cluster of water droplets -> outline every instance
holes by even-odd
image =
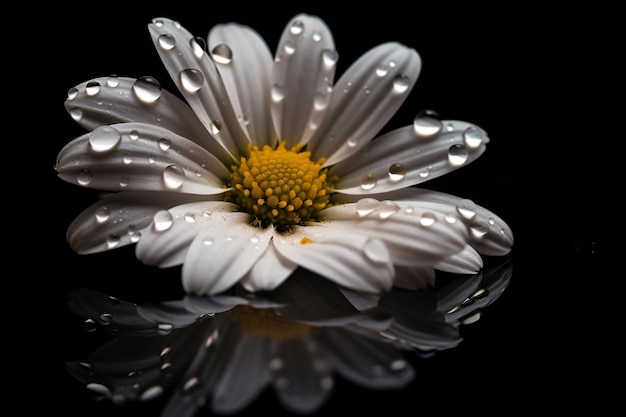
[[[357,215],[361,218],[375,216],[380,219],[386,219],[396,214],[401,212],[408,215],[411,215],[419,213],[418,224],[424,227],[429,227],[433,225],[438,221],[438,217],[435,212],[427,210],[416,210],[414,206],[409,205],[404,207],[393,201],[389,200],[380,201],[376,199],[367,197],[369,198],[363,198],[357,201],[356,206]],[[458,218],[453,212],[444,216],[444,221],[451,224],[456,222]]]

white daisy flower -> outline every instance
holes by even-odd
[[[366,52],[335,81],[338,56],[330,29],[316,16],[300,14],[287,23],[274,55],[259,34],[250,28],[234,23],[217,25],[209,32],[206,48],[177,21],[156,17],[148,28],[161,59],[185,100],[166,90],[152,77],[131,78],[114,76],[95,78],[70,89],[65,105],[71,116],[89,132],[68,143],[58,154],[56,170],[64,181],[112,193],[85,210],[69,227],[67,237],[72,248],[83,255],[136,244],[136,257],[146,264],[163,268],[182,265],[182,283],[187,292],[200,295],[221,293],[237,284],[249,291],[274,290],[299,267],[310,270],[348,289],[377,293],[397,287],[418,288],[432,284],[437,270],[471,275],[482,268],[484,256],[506,255],[514,244],[510,227],[495,213],[464,198],[414,187],[472,162],[483,153],[489,138],[482,128],[460,120],[440,120],[430,112],[419,113],[411,125],[377,136],[406,98],[419,76],[422,60],[415,50],[395,42],[384,43]]]

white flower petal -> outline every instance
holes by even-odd
[[[92,130],[103,125],[128,122],[144,123],[159,126],[195,142],[210,152],[226,165],[233,159],[224,148],[209,133],[186,103],[173,94],[161,88],[157,81],[151,78],[143,78],[139,79],[124,77],[110,76],[95,78],[70,89],[65,105],[67,110],[74,120],[87,129]]]
[[[337,175],[340,180],[335,187],[337,192],[349,194],[361,194],[382,193],[415,185],[438,177],[471,163],[483,153],[489,140],[486,132],[477,126],[461,121],[444,120],[442,124],[442,129],[439,134],[424,139],[417,135],[413,126],[409,126],[392,131],[370,142],[358,153],[338,163],[330,169],[329,175]]]
[[[161,58],[172,79],[206,129],[233,155],[239,155],[246,152],[249,143],[249,139],[240,124],[235,110],[213,61],[196,41],[194,36],[176,22],[166,18],[156,18],[148,27],[154,43]]]
[[[397,265],[396,268],[396,276],[394,280],[394,287],[396,287],[411,290],[421,289],[434,286],[436,276],[434,268],[428,267],[403,266]]]
[[[423,209],[436,211],[442,213],[448,213],[455,212],[466,227],[470,236],[468,243],[482,255],[495,256],[500,256],[508,254],[513,246],[514,240],[512,230],[504,220],[493,212],[475,203],[469,199],[427,189],[410,187],[405,189],[379,194],[373,194],[368,197],[383,200],[390,200],[407,207],[419,207]],[[349,202],[364,198],[364,196],[336,195],[335,199],[339,202]]]
[[[309,142],[309,149],[315,158],[325,157],[327,166],[337,163],[362,149],[381,129],[387,123],[404,101],[415,84],[421,69],[421,59],[416,51],[394,42],[389,42],[373,48],[356,61],[341,77],[333,88],[329,105],[325,118]]]
[[[449,256],[461,250],[465,247],[468,237],[467,229],[460,221],[452,222],[443,213],[395,201],[379,201],[371,199],[362,202],[337,205],[323,211],[327,221],[321,225],[326,229],[332,229],[334,234],[353,234],[355,230],[372,238],[384,241],[388,248],[393,263],[398,265],[425,266],[432,266]]]
[[[447,272],[459,274],[475,274],[483,268],[483,260],[479,253],[470,245],[468,244],[463,250],[445,259],[435,266],[435,269]]]
[[[274,237],[274,243],[279,252],[290,260],[295,262],[304,268],[323,276],[342,286],[357,290],[369,292],[377,292],[390,289],[394,273],[389,254],[384,243],[378,239],[358,233],[352,233],[346,229],[340,230],[320,225],[312,225],[298,228],[288,235],[278,235]]]
[[[163,211],[156,213],[150,226],[143,230],[141,238],[136,247],[136,257],[146,264],[158,266],[162,268],[178,265],[183,263],[190,244],[203,229],[211,229],[214,222],[219,222],[219,218],[232,212],[236,209],[235,205],[221,201],[201,201],[179,205]]]
[[[299,266],[278,252],[273,243],[270,243],[263,254],[257,261],[247,274],[241,280],[241,285],[247,290],[252,292],[261,291],[270,291],[275,289],[287,279],[296,269]]]
[[[280,139],[286,141],[288,149],[299,143],[306,143],[323,117],[328,107],[330,92],[336,68],[337,56],[332,35],[326,24],[317,17],[304,14],[299,14],[292,18],[283,32],[277,48],[272,78],[272,99],[271,104],[274,123],[278,130]]]
[[[173,206],[190,202],[207,199],[207,197],[187,194],[158,192],[122,192],[107,196],[92,205],[81,213],[70,225],[67,232],[67,239],[72,249],[81,254],[86,254],[104,251],[135,243],[140,239],[142,231],[152,222],[155,213],[161,210],[166,210]]]
[[[273,60],[270,49],[262,38],[253,30],[248,27],[233,23],[214,26],[211,30],[208,37],[208,47],[233,105],[242,128],[248,135],[252,143],[261,147],[266,144],[273,146],[277,137],[272,120],[269,103],[271,91],[270,87]]]
[[[166,129],[153,125],[138,123],[125,123],[101,126],[67,144],[58,154],[56,169],[59,176],[68,182],[91,188],[108,191],[135,190],[174,191],[196,194],[219,194],[225,191],[225,183],[229,178],[229,170],[216,158],[202,147]]]
[[[186,291],[197,295],[214,294],[224,291],[240,280],[263,254],[273,234],[273,227],[263,229],[249,225],[249,214],[236,212],[234,213],[224,213],[214,216],[212,227],[202,229],[190,246],[182,270],[182,276],[183,285]]]

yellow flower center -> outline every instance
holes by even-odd
[[[308,334],[312,331],[312,327],[305,324],[294,322],[286,319],[270,309],[258,309],[248,306],[240,305],[234,307],[231,311],[232,317],[239,325],[242,331],[246,334],[267,337],[279,341],[298,338]]]
[[[226,195],[226,200],[238,205],[242,210],[251,214],[253,218],[252,224],[265,228],[271,224],[280,232],[289,231],[292,226],[304,224],[311,221],[322,221],[320,210],[330,206],[330,193],[334,182],[327,179],[327,169],[322,167],[324,160],[312,161],[310,152],[301,152],[300,145],[288,150],[282,142],[275,149],[267,145],[261,149],[257,146],[249,146],[249,157],[242,156],[239,164],[231,167],[231,189]]]

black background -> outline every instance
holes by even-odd
[[[16,392],[30,400],[20,404],[32,410],[39,401],[65,416],[157,416],[162,402],[120,408],[91,401],[78,382],[65,372],[64,361],[78,358],[94,346],[64,302],[66,293],[77,284],[127,296],[132,300],[182,295],[179,269],[163,271],[141,265],[129,247],[98,255],[77,255],[66,245],[65,232],[73,218],[94,201],[96,193],[62,182],[52,169],[57,154],[68,141],[84,133],[65,111],[63,104],[68,88],[97,76],[155,76],[169,91],[176,92],[148,36],[147,25],[155,16],[175,19],[196,35],[205,36],[213,25],[233,21],[256,28],[273,52],[286,23],[299,11],[321,16],[332,30],[339,55],[338,75],[367,50],[385,41],[397,41],[418,49],[424,65],[412,94],[383,131],[410,124],[418,110],[433,109],[443,118],[466,120],[484,128],[492,139],[484,155],[472,164],[424,186],[466,197],[495,212],[510,224],[515,236],[512,282],[500,299],[487,308],[478,322],[463,328],[464,342],[427,360],[415,360],[416,378],[404,392],[368,391],[339,380],[332,396],[322,412],[368,412],[375,407],[392,413],[429,411],[495,413],[584,410],[600,414],[618,399],[609,381],[624,374],[617,353],[623,320],[616,320],[622,274],[612,267],[621,253],[622,177],[619,162],[624,147],[623,102],[616,64],[621,51],[614,11],[602,8],[550,10],[525,3],[488,7],[438,4],[381,3],[377,6],[319,7],[222,7],[209,3],[193,8],[153,6],[124,11],[122,6],[103,5],[90,11],[80,7],[54,10],[59,18],[44,21],[37,63],[51,76],[45,83],[50,107],[45,109],[46,126],[33,119],[30,132],[46,129],[39,142],[37,173],[41,186],[35,228],[23,246],[45,248],[45,258],[29,249],[23,262],[34,277],[18,280],[30,284],[19,291],[18,304],[36,316],[26,324],[17,319],[20,345],[28,345],[29,357],[18,371],[18,381],[26,374],[31,383],[15,384]],[[245,413],[284,413],[270,390]],[[197,415],[211,415],[205,408]]]

